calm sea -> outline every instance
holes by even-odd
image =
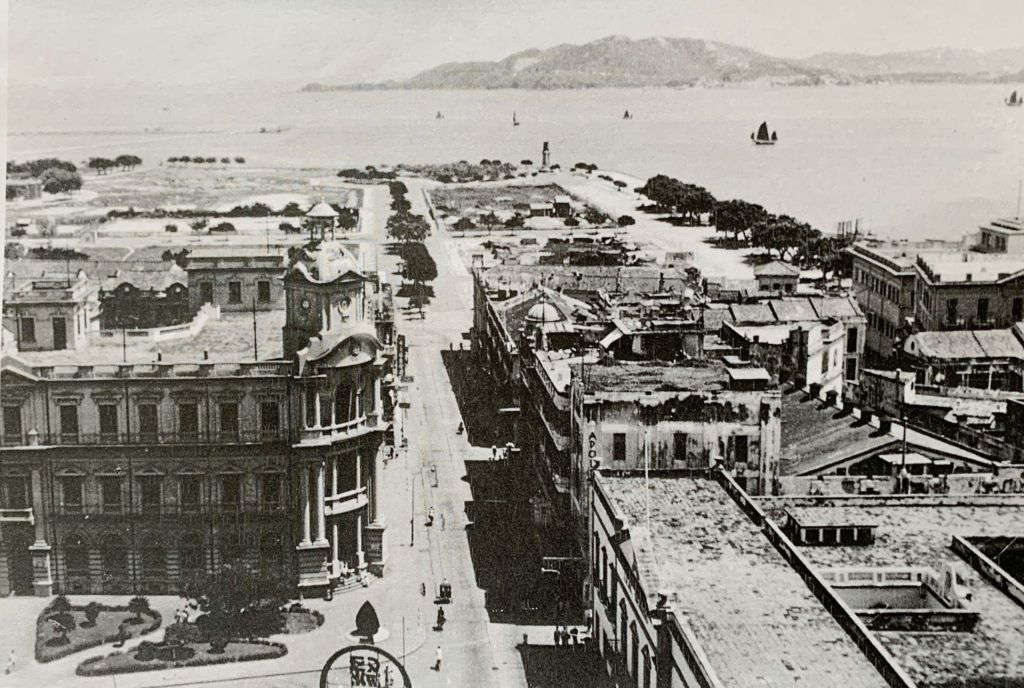
[[[182,90],[48,92],[11,89],[9,100],[8,158],[18,159],[53,154],[79,161],[89,156],[132,152],[153,163],[172,155],[245,156],[251,165],[314,165],[359,166],[376,163],[447,161],[461,159],[539,160],[542,141],[550,142],[554,161],[567,165],[582,160],[642,177],[664,173],[707,186],[718,198],[742,197],[830,229],[840,220],[862,218],[875,233],[911,237],[956,237],[994,216],[1015,213],[1018,180],[1024,177],[1024,109],[1003,106],[1009,86],[937,86],[754,88],[557,91],[345,92],[315,94],[269,90],[265,93],[201,93]],[[763,119],[779,134],[776,147],[753,147],[748,136]],[[287,129],[277,134],[255,134],[262,127]],[[621,116],[626,108],[635,116],[626,122]],[[522,126],[510,125],[514,111]]]

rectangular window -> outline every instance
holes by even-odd
[[[854,353],[857,351],[858,343],[858,329],[855,327],[850,327],[847,332],[847,353]]]
[[[946,302],[946,321],[950,324],[954,324],[959,320],[958,299],[948,299]]]
[[[257,300],[261,303],[269,303],[271,299],[271,285],[269,281],[262,280],[257,282]]]
[[[79,428],[78,423],[78,409],[76,405],[70,404],[65,404],[60,406],[60,423],[61,441],[64,443],[76,443],[78,439]]]
[[[853,358],[846,359],[845,372],[845,380],[857,380],[857,359]]]
[[[3,508],[12,509],[25,509],[30,507],[29,498],[29,482],[27,478],[21,477],[8,477],[3,480],[2,488]]]
[[[35,343],[36,339],[34,318],[30,317],[20,317],[21,340],[22,342],[31,343]]]
[[[242,302],[241,289],[241,283],[237,281],[232,281],[228,283],[229,293],[229,303],[238,304]]]
[[[613,433],[613,461],[626,461],[626,435],[623,433]]]
[[[120,512],[122,508],[122,492],[121,487],[122,481],[119,476],[102,476],[98,479],[100,480],[102,507],[104,512]]]
[[[148,403],[138,405],[139,429],[139,436],[142,441],[153,442],[157,441],[159,430],[157,405]]]
[[[83,482],[81,477],[77,476],[64,476],[60,478],[62,498],[62,505],[65,511],[80,512],[83,504]]]
[[[275,509],[280,502],[281,480],[279,474],[269,473],[261,475],[261,499],[264,506]]]
[[[22,431],[21,406],[8,405],[3,407],[3,428],[5,444],[12,444],[23,442]]]
[[[221,504],[225,511],[230,511],[237,510],[241,502],[241,476],[236,474],[227,475],[221,476]]]
[[[116,442],[118,434],[118,407],[114,404],[100,404],[98,408],[99,412],[99,422],[101,439],[106,442]]]
[[[676,432],[673,436],[673,460],[677,462],[686,462],[687,458],[687,434]]]
[[[989,298],[979,298],[977,302],[977,318],[980,323],[987,323],[989,316]]]
[[[186,474],[180,476],[181,486],[181,505],[184,511],[198,511],[201,505],[202,483],[202,479],[201,475]]]
[[[265,401],[260,403],[260,425],[263,436],[269,438],[277,438],[280,428],[280,417],[279,406],[276,401]]]
[[[237,403],[221,403],[219,406],[219,427],[222,438],[227,439],[232,439],[237,438],[239,427],[239,415]]]
[[[162,478],[159,476],[144,476],[139,478],[140,488],[140,498],[142,511],[150,513],[159,512],[161,507],[161,486]]]
[[[742,435],[738,435],[734,437],[734,457],[736,462],[747,462],[749,458],[749,440],[748,436]]]
[[[213,303],[214,300],[213,295],[213,284],[210,282],[202,282],[199,284],[200,290],[200,300],[203,304],[208,303]]]
[[[1012,318],[1015,323],[1024,320],[1024,298],[1014,298],[1012,301]]]
[[[198,410],[198,405],[194,403],[183,403],[178,405],[179,419],[179,431],[181,439],[190,440],[197,439],[199,427]]]

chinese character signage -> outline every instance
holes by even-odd
[[[412,684],[402,664],[394,657],[380,648],[369,645],[357,645],[344,648],[333,655],[323,667],[320,684],[321,688],[355,688],[359,687],[374,688],[411,688]]]

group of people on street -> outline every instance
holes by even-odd
[[[583,639],[578,629],[574,627],[570,630],[567,626],[556,626],[554,632],[554,640],[556,646],[565,646],[582,647],[583,643]]]

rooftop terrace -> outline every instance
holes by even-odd
[[[219,320],[210,320],[197,336],[186,339],[154,342],[147,338],[142,341],[133,341],[133,337],[122,337],[121,331],[114,331],[113,336],[105,337],[91,332],[88,346],[80,350],[18,352],[18,357],[32,367],[75,366],[92,366],[156,362],[158,351],[164,363],[203,363],[205,351],[210,355],[206,362],[241,362],[254,360],[253,313],[224,313]],[[256,340],[260,361],[278,359],[283,355],[281,333],[286,313],[282,310],[256,312]]]
[[[602,473],[599,480],[616,511],[631,524],[645,524],[647,494],[650,499],[650,555],[655,561],[655,581],[645,580],[643,584],[673,591],[669,600],[674,611],[689,624],[724,686],[790,687],[858,687],[887,685],[853,641],[812,594],[802,579],[719,485],[711,479],[680,477],[652,477],[649,492],[642,477],[620,477]]]
[[[784,509],[791,509],[807,522],[840,524],[869,523],[876,525],[874,544],[866,546],[800,547],[801,552],[816,570],[849,567],[929,567],[938,571],[945,562],[975,577],[969,609],[980,612],[980,622],[972,633],[875,632],[886,648],[920,685],[1005,685],[1020,685],[1024,678],[1024,609],[978,574],[950,547],[953,535],[964,537],[1024,536],[1024,495],[1013,495],[993,499],[964,496],[953,498],[908,498],[904,497],[799,499],[765,498],[757,500],[780,526],[785,522]]]

